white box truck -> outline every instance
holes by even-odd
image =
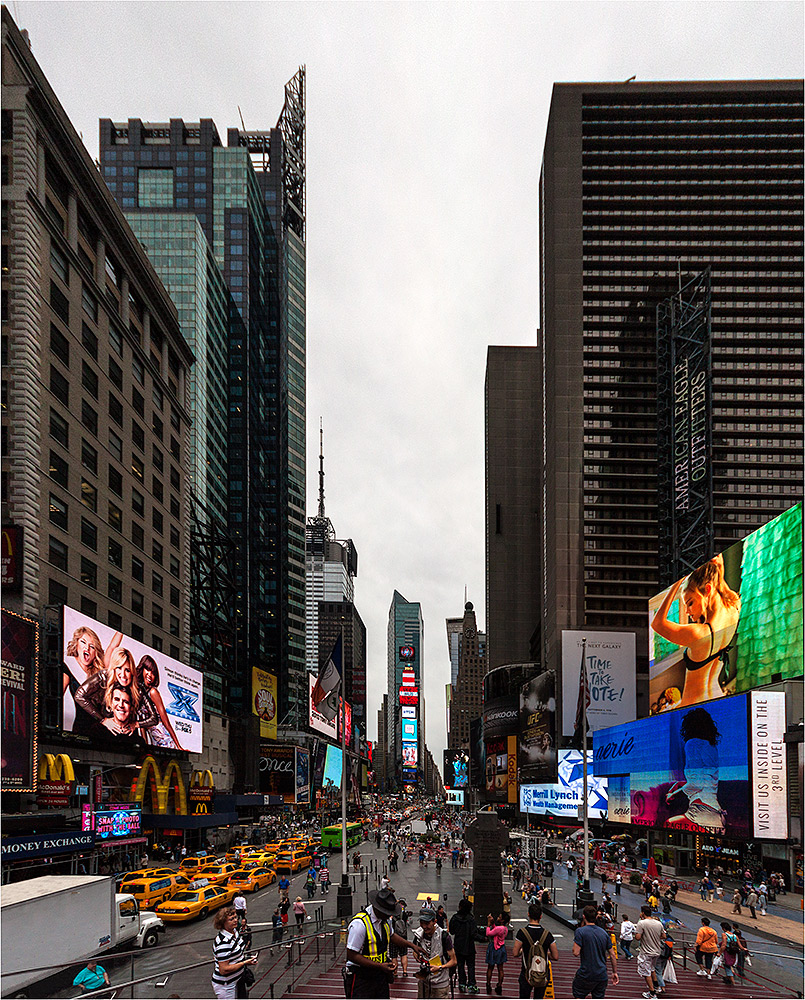
[[[140,911],[137,901],[129,894],[115,892],[115,879],[105,876],[83,876],[60,875],[40,877],[4,885],[0,888],[2,977],[1,996],[6,997],[25,996],[28,987],[57,973],[57,969],[40,967],[84,962],[116,948],[150,947],[158,943],[159,933],[165,929],[162,920],[152,911]]]

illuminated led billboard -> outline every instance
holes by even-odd
[[[650,714],[656,714],[751,690],[780,680],[803,676],[803,626],[802,507],[799,503],[649,601],[649,642]]]
[[[558,761],[558,781],[554,783],[520,784],[520,811],[528,813],[578,819],[583,801],[583,760],[580,751],[575,749],[567,750],[559,750]],[[597,777],[593,772],[592,752],[588,750],[588,814],[591,819],[606,817],[608,805],[608,778]]]

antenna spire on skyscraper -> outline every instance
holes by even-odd
[[[321,416],[320,418],[320,448],[319,487],[318,517],[324,519],[325,515],[324,468],[323,443],[323,424]]]

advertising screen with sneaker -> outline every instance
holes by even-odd
[[[750,764],[748,702],[746,694],[598,731],[593,734],[594,775],[609,777],[609,820],[641,826],[740,837],[753,836],[750,808]]]

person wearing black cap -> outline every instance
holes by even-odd
[[[345,972],[345,996],[349,998],[362,998],[366,1000],[386,1000],[389,996],[389,984],[394,978],[397,962],[389,956],[389,945],[393,944],[398,949],[411,949],[421,958],[425,956],[421,947],[394,932],[390,920],[399,907],[392,889],[381,889],[374,896],[370,905],[358,912],[349,925],[347,940],[347,960]]]

